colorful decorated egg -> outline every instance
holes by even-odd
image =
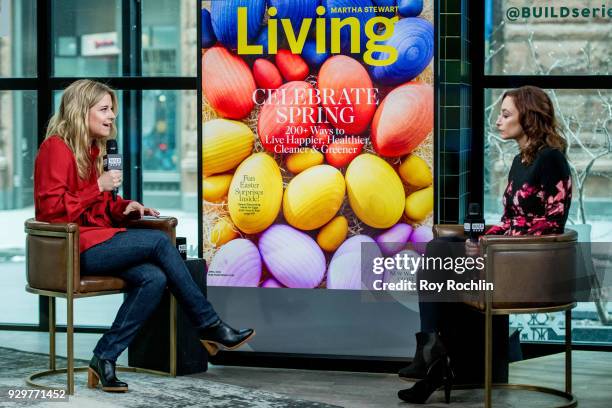
[[[419,156],[412,154],[404,159],[398,169],[400,176],[407,184],[419,188],[427,187],[433,183],[433,176],[431,170],[426,162]]]
[[[382,275],[379,276],[373,273],[373,259],[381,257],[380,250],[373,239],[365,235],[356,235],[346,240],[338,249],[332,258],[328,267],[327,278],[327,289],[352,289],[357,290],[364,289],[369,290],[373,289],[373,282],[377,279],[382,279]]]
[[[423,9],[423,0],[398,0],[398,10],[400,15],[404,17],[415,17],[420,15]]]
[[[398,223],[386,231],[380,234],[376,239],[377,242],[382,252],[386,256],[390,256],[394,255],[403,249],[404,249],[412,233],[413,229],[410,225],[403,223]]]
[[[259,88],[268,89],[276,89],[280,87],[283,83],[283,81],[280,73],[276,66],[271,62],[263,58],[259,58],[254,62],[253,67],[253,75],[256,83]]]
[[[308,235],[287,225],[275,224],[266,230],[259,239],[259,249],[264,262],[269,272],[283,285],[290,288],[314,288],[320,284],[324,276],[326,268],[325,256],[315,241]]]
[[[294,54],[290,51],[285,49],[280,49],[276,55],[275,59],[276,65],[284,78],[288,81],[300,81],[305,80],[309,73],[309,67],[300,55]]]
[[[250,69],[241,57],[232,53],[223,47],[216,46],[207,50],[202,57],[202,92],[207,101],[220,116],[233,119],[243,119],[250,113],[254,106],[252,96],[257,87]],[[216,4],[221,2],[212,2]]]
[[[278,215],[282,201],[283,187],[280,170],[275,160],[265,153],[256,153],[245,159],[235,172],[228,196],[229,213],[234,224],[243,232],[249,234],[259,233],[269,227],[274,221]]]
[[[208,269],[207,276],[207,284],[211,286],[252,287],[257,287],[261,278],[262,270],[262,264],[260,255],[256,246],[250,241],[246,239],[235,239],[224,245],[220,249],[214,256]]]
[[[374,81],[383,85],[394,86],[411,80],[418,76],[429,64],[433,58],[434,44],[434,34],[433,25],[426,19],[410,17],[399,20],[395,25],[393,35],[389,39],[384,41],[382,45],[397,49],[398,55],[397,60],[391,64],[379,66],[372,66],[370,70]],[[373,55],[374,60],[386,60],[390,57],[387,52],[382,53],[377,51]]]
[[[236,231],[231,221],[227,217],[223,217],[218,219],[213,227],[210,232],[209,240],[215,247],[219,247],[236,238],[239,236],[238,231]]]
[[[285,162],[288,170],[294,174],[298,174],[307,169],[317,165],[323,164],[324,160],[323,154],[312,148],[307,148],[302,151],[290,154],[287,158]]]
[[[327,115],[329,120],[337,129],[341,129],[347,134],[357,135],[363,133],[368,127],[376,109],[376,91],[373,87],[372,82],[366,70],[356,59],[343,55],[339,55],[329,58],[320,69],[318,80],[318,88],[329,96],[324,99],[321,105],[327,109]]]
[[[277,14],[274,18],[281,19],[289,19],[297,35],[298,28],[301,25],[304,18],[311,18],[313,19],[317,17],[316,12],[316,8],[318,4],[318,1],[308,0],[269,0],[269,6],[277,8]]]
[[[420,145],[433,129],[433,112],[434,108],[433,95],[433,86],[422,83],[410,82],[395,89],[387,95],[377,110],[372,122],[371,135],[372,143],[376,151],[382,156],[397,157],[411,152]]]
[[[324,251],[331,252],[335,251],[346,239],[348,232],[348,222],[345,216],[337,216],[320,230],[317,236],[317,242]]]
[[[325,148],[326,153],[325,156],[327,163],[337,168],[341,168],[346,166],[356,157],[362,152],[364,143],[360,138],[352,136],[337,139]]]
[[[250,128],[244,123],[236,121],[224,119],[216,119],[205,122],[202,127],[202,161],[203,171],[205,176],[213,174],[225,172],[233,169],[252,153],[254,141],[254,135]]]
[[[227,47],[233,49],[237,47],[238,33],[238,12],[239,8],[246,10],[247,20],[247,25],[242,29],[246,29],[248,39],[254,38],[259,32],[259,28],[262,23],[266,6],[266,0],[225,0],[221,1],[211,1],[211,15],[212,25],[217,39]]]
[[[433,239],[433,232],[431,226],[424,225],[415,229],[410,237],[410,241],[413,245],[416,251],[422,254],[424,254],[426,250],[427,243]]]
[[[203,178],[203,196],[204,200],[211,202],[216,202],[221,200],[227,195],[229,188],[233,175],[229,174],[219,174],[221,175],[207,176]]]
[[[258,119],[258,135],[265,149],[274,153],[290,153],[310,138],[311,128],[316,122],[312,115],[316,110],[316,105],[310,96],[314,89],[311,84],[303,81],[293,81],[283,85],[268,98],[260,112]]]
[[[432,186],[420,190],[419,190],[409,195],[406,199],[405,213],[408,218],[415,221],[423,221],[433,210],[434,199],[433,188]]]
[[[405,196],[403,184],[395,171],[386,161],[372,154],[362,154],[351,162],[346,171],[346,181],[348,193],[349,203],[357,217],[366,224],[375,228],[388,228],[396,224],[401,217],[405,207]]]
[[[346,188],[344,178],[341,172],[330,165],[318,165],[307,169],[295,176],[289,183],[285,191],[283,201],[283,211],[286,221],[294,227],[303,230],[311,230],[321,227],[331,220],[337,213],[343,202]]]
[[[305,42],[301,55],[308,65],[313,68],[319,68],[330,56],[329,52],[318,53],[316,49],[316,40],[310,39]]]
[[[201,48],[207,48],[212,47],[217,41],[212,25],[210,12],[206,9],[202,8],[201,11]]]

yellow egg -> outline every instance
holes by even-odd
[[[215,224],[210,233],[210,241],[214,246],[219,247],[232,240],[238,237],[238,233],[235,229],[231,221],[226,218],[220,218]]]
[[[399,167],[398,171],[402,179],[408,184],[419,188],[423,188],[429,186],[433,183],[433,178],[431,170],[425,161],[418,156],[411,154],[406,157]]]
[[[227,195],[233,175],[223,174],[221,175],[207,176],[203,178],[203,196],[204,200],[211,202],[219,201]]]
[[[312,230],[323,226],[333,218],[341,207],[344,197],[346,188],[344,179],[340,171],[330,165],[319,165],[307,169],[296,176],[290,181],[286,189],[283,200],[283,210],[286,221],[294,227],[303,230]]]
[[[252,153],[254,141],[254,135],[250,128],[244,123],[236,121],[224,119],[214,119],[203,124],[202,131],[203,138],[202,149],[202,162],[204,175],[208,175],[225,172],[233,169]]]
[[[415,221],[422,221],[433,211],[434,195],[432,186],[415,192],[409,195],[406,199],[405,213],[408,218]]]
[[[351,162],[346,171],[346,181],[350,206],[359,219],[369,226],[376,228],[389,228],[398,222],[401,217],[405,207],[405,194],[402,182],[393,168],[384,160],[371,154],[362,154]]]
[[[290,154],[287,158],[286,163],[287,169],[293,173],[297,174],[311,167],[322,164],[324,162],[324,158],[323,154],[313,148],[309,148],[303,151]]]
[[[328,252],[333,252],[344,242],[348,233],[348,220],[343,216],[337,216],[320,230],[317,236],[317,242],[322,249]]]
[[[231,182],[228,197],[228,205],[231,218],[235,225],[242,231],[248,234],[260,233],[272,224],[278,215],[281,206],[283,193],[283,184],[280,170],[275,160],[265,153],[256,153],[244,160],[237,169]]]

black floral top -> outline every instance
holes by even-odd
[[[504,212],[500,224],[489,229],[485,234],[502,235],[538,235],[558,233],[563,233],[571,202],[572,185],[569,166],[565,157],[561,151],[546,146],[538,152],[532,164],[528,165],[522,164],[520,153],[514,158],[508,179],[508,183],[503,198]]]

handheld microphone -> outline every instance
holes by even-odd
[[[478,242],[478,238],[484,233],[485,223],[480,207],[479,203],[470,203],[468,207],[468,212],[464,220],[464,230],[465,234],[470,240],[474,242]]]
[[[109,139],[106,143],[106,154],[103,158],[104,171],[118,170],[122,170],[122,156],[118,152],[117,141],[113,139]],[[116,201],[118,190],[116,187],[112,192],[113,201]]]

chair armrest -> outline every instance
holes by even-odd
[[[74,223],[50,223],[38,221],[32,218],[25,221],[24,225],[26,229],[36,231],[59,232],[70,233],[74,233],[78,231],[78,224]]]
[[[176,227],[179,221],[174,217],[167,217],[163,216],[159,217],[146,216],[140,219],[128,221],[125,225],[127,228],[142,229],[153,229],[162,231],[166,233],[174,244],[176,235]]]
[[[434,238],[453,237],[465,237],[464,229],[463,225],[459,224],[435,224],[433,227]]]
[[[560,234],[536,235],[522,235],[518,236],[496,235],[485,235],[480,238],[481,246],[485,247],[496,244],[509,244],[513,245],[526,244],[552,243],[557,242],[573,242],[577,241],[577,235],[576,231],[569,229],[565,229],[564,233]]]

